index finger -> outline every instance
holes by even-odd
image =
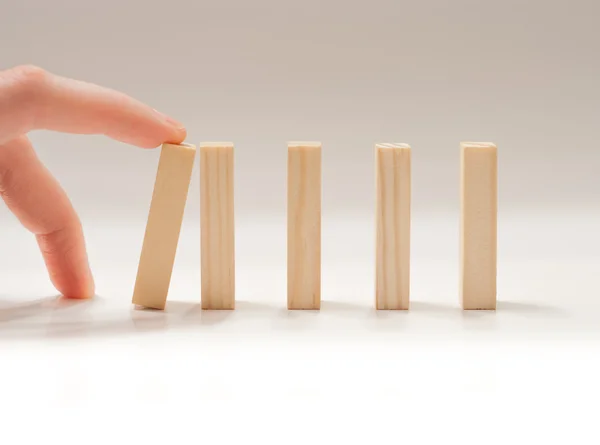
[[[162,114],[143,103],[123,93],[94,84],[55,75],[36,67],[22,66],[0,73],[0,143],[10,140],[22,134],[35,129],[42,129],[79,134],[102,134],[119,141],[145,148],[156,147],[165,142],[180,143],[186,138],[186,131],[183,125],[171,118]]]

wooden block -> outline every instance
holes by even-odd
[[[491,143],[480,143],[464,142],[460,144],[461,156],[461,184],[460,260],[461,264],[460,281],[461,304],[464,310],[496,310],[497,240],[497,147]]]
[[[288,309],[299,309],[316,310],[320,309],[321,297],[321,144],[317,142],[289,142],[288,147],[288,211],[287,272],[288,286],[287,293]]]
[[[195,158],[196,148],[192,145],[163,144],[160,156],[156,179],[141,254],[132,300],[133,304],[149,308],[161,309],[165,308],[186,201]]]
[[[376,310],[409,310],[410,276],[410,232],[411,210],[411,147],[406,144],[392,144],[387,143],[376,145],[376,266]]]
[[[232,143],[224,142],[209,142],[200,144],[201,182],[201,295],[202,309],[211,310],[235,310],[235,262],[234,209],[234,147]]]

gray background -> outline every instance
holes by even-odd
[[[230,140],[236,143],[237,205],[239,218],[284,209],[286,140],[320,140],[324,143],[323,188],[324,207],[330,211],[371,211],[373,186],[373,143],[384,141],[407,142],[414,148],[414,211],[454,210],[458,203],[458,143],[462,140],[491,140],[500,150],[501,208],[525,211],[544,208],[579,209],[597,201],[600,163],[597,128],[600,111],[600,31],[597,25],[600,6],[595,0],[555,1],[368,1],[205,1],[173,0],[166,2],[107,0],[100,2],[73,0],[4,0],[0,22],[0,69],[29,62],[60,74],[117,88],[181,120],[188,127],[190,144],[205,140]],[[43,133],[33,136],[41,156],[67,189],[84,219],[112,219],[145,214],[158,153],[145,153],[102,138],[78,137]],[[190,209],[198,210],[198,186],[191,189]]]
[[[459,144],[461,140],[493,141],[499,148],[499,271],[531,258],[587,258],[597,265],[600,248],[598,203],[600,198],[598,123],[600,116],[600,27],[600,3],[593,0],[551,1],[376,1],[362,2],[305,0],[301,2],[267,0],[171,1],[3,0],[0,18],[0,69],[28,62],[65,76],[86,80],[121,90],[182,121],[188,127],[190,144],[210,140],[232,140],[236,146],[235,170],[238,270],[239,279],[262,257],[270,256],[279,265],[285,258],[286,141],[315,140],[323,142],[324,283],[334,275],[326,269],[358,258],[365,263],[356,273],[372,273],[374,182],[373,146],[377,142],[405,142],[413,146],[413,258],[429,260],[438,255],[449,277],[455,277],[458,256]],[[103,138],[42,132],[31,135],[40,155],[68,192],[85,225],[92,264],[100,292],[114,277],[112,266],[124,274],[124,283],[113,285],[126,296],[133,283],[160,151],[142,150]],[[2,251],[16,253],[2,256],[3,268],[18,268],[27,277],[44,271],[32,236],[23,232],[4,206],[0,206]],[[195,293],[198,279],[199,166],[195,167],[178,257],[178,267],[191,267]],[[443,282],[435,293],[455,295],[455,281]],[[414,262],[413,272],[426,272],[431,263]],[[514,281],[514,290],[523,289],[522,282]],[[367,278],[362,290],[372,292]],[[541,276],[555,273],[542,267]],[[420,280],[412,280],[418,295]],[[510,282],[499,278],[500,288]]]

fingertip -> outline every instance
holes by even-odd
[[[92,290],[81,289],[83,290],[76,291],[72,291],[70,290],[66,292],[59,291],[64,298],[74,300],[86,300],[91,299],[95,296],[95,292],[92,288]]]
[[[36,235],[37,240],[45,262],[51,280],[54,286],[66,299],[91,299],[95,294],[95,285],[88,259],[82,232],[80,227],[64,227],[66,228],[46,234]]]
[[[143,137],[133,138],[128,135],[120,136],[112,135],[113,138],[127,144],[131,144],[142,149],[155,149],[160,147],[164,144],[180,144],[185,141],[187,137],[187,133],[185,129],[174,130],[174,129],[167,128],[153,135],[144,135]]]
[[[175,127],[167,124],[162,126],[159,131],[157,128],[153,133],[149,133],[138,139],[133,139],[133,144],[145,149],[155,149],[166,143],[171,144],[180,144],[186,140],[187,136],[187,131],[185,127],[181,126]],[[117,138],[125,142],[131,143],[133,138],[127,137]]]
[[[81,284],[81,289],[79,293],[73,298],[80,299],[92,299],[95,295],[96,290],[94,281],[89,264],[87,267],[87,277],[83,280]]]
[[[173,129],[171,138],[165,141],[166,143],[177,144],[184,142],[187,137],[187,131],[185,127],[181,126],[180,126]]]
[[[179,144],[185,140],[187,136],[187,131],[185,127],[182,123],[171,117],[155,109],[152,110],[167,127],[169,135],[164,142],[167,143]]]
[[[83,257],[81,261],[81,274],[77,278],[75,282],[75,288],[78,291],[69,298],[82,299],[92,299],[95,295],[95,283],[89,262],[87,256],[87,252],[82,253]]]
[[[91,299],[95,296],[95,284],[89,266],[85,266],[85,271],[77,276],[60,273],[50,277],[54,285],[64,298],[80,300]]]
[[[80,300],[92,299],[95,295],[95,284],[85,279],[81,280],[66,281],[64,278],[50,277],[55,287],[62,296],[67,299]]]

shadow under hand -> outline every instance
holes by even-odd
[[[186,329],[209,329],[235,317],[257,317],[267,319],[273,317],[274,308],[263,304],[243,301],[236,301],[236,310],[203,310],[200,303],[177,301],[168,301],[164,310],[159,310],[140,307],[134,307],[124,314],[115,319],[111,313],[103,315],[108,319],[93,319],[91,314],[82,314],[75,318],[71,316],[60,319],[54,318],[47,326],[44,336],[59,337],[110,336],[126,334]]]
[[[204,324],[210,324],[210,316],[205,318],[202,313],[200,305],[195,303],[174,301],[168,302],[164,310],[154,309],[135,306],[128,311],[129,316],[120,316],[116,319],[112,318],[107,320],[84,317],[54,320],[48,325],[47,335],[51,337],[64,337],[62,338],[85,336],[110,336],[126,334],[163,331],[172,328],[179,328]],[[223,319],[227,314],[222,314]]]
[[[66,298],[61,295],[55,295],[53,296],[43,297],[32,301],[20,302],[10,301],[0,298],[0,323],[52,314],[59,310],[70,309],[75,308],[82,309],[86,308],[96,300],[96,297],[89,299],[74,299]]]

